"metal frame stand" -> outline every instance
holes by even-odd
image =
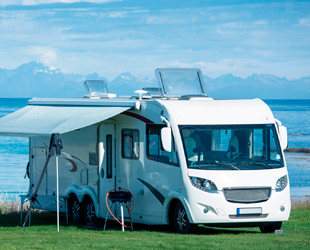
[[[127,204],[127,202],[131,202],[133,198],[131,193],[126,191],[124,191],[124,189],[119,188],[112,190],[115,192],[108,192],[106,199],[106,203],[108,210],[107,214],[105,219],[104,230],[106,230],[106,225],[109,214],[110,213],[115,220],[121,224],[122,228],[122,232],[124,232],[126,227],[124,223],[124,210],[123,205],[124,203]],[[119,203],[120,207],[121,219],[121,221],[120,221],[115,217],[111,211],[112,208],[115,203]],[[130,210],[131,210],[129,206],[127,206],[128,213],[130,217],[131,223],[131,229],[133,232],[133,228],[132,223]],[[112,204],[109,209],[107,199],[108,197],[112,203]]]

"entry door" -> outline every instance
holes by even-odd
[[[47,159],[47,152],[46,148],[42,147],[32,147],[32,167],[31,171],[32,185],[33,183],[32,189],[33,193],[36,189],[43,170],[45,164]],[[47,170],[46,170],[39,189],[38,192],[39,195],[46,195],[47,193]]]
[[[107,213],[107,208],[105,200],[107,194],[110,190],[115,188],[115,171],[116,173],[115,164],[115,124],[102,124],[99,128],[98,156],[99,160],[98,164],[99,172],[99,201],[100,217],[105,217]]]

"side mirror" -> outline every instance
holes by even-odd
[[[287,148],[288,144],[287,128],[284,126],[280,125],[278,126],[280,138],[280,143],[283,150],[285,150]]]
[[[171,152],[172,145],[171,141],[172,143],[172,135],[171,128],[167,127],[163,127],[161,130],[161,140],[163,148],[166,152]]]

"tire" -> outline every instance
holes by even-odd
[[[92,200],[89,196],[87,196],[84,202],[84,213],[86,228],[89,229],[95,229],[97,228],[97,224],[98,220],[96,216],[96,213],[94,204]]]
[[[174,211],[173,222],[174,229],[176,233],[183,234],[187,234],[192,233],[195,231],[196,227],[196,225],[190,223],[187,216],[186,211],[184,207],[181,202],[178,202],[176,206]]]
[[[75,195],[74,195],[70,198],[69,203],[69,209],[70,219],[73,224],[80,224],[82,221],[82,213],[81,204]]]
[[[269,225],[261,226],[259,227],[261,232],[264,233],[273,233],[276,231],[274,230],[279,230],[281,228],[282,224],[282,222],[274,222],[276,223],[267,224]]]

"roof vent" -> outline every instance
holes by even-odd
[[[116,97],[116,94],[108,93],[108,88],[106,82],[102,80],[86,80],[84,83],[85,88],[87,93],[84,97],[86,98],[95,99],[101,99],[99,98],[106,99],[110,99]]]
[[[155,71],[156,76],[159,86],[160,93],[162,97],[165,97],[169,99],[173,98],[174,99],[178,99],[182,96],[187,96],[185,95],[194,96],[206,96],[207,98],[207,93],[202,73],[201,73],[200,69],[196,68],[189,69],[183,68],[160,68]]]

